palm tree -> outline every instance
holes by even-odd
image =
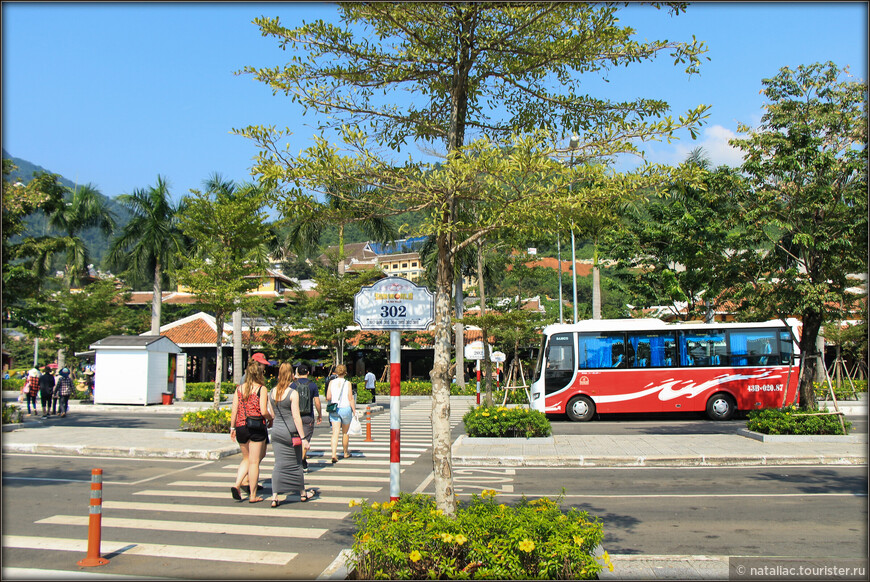
[[[153,274],[153,293],[151,315],[151,335],[159,335],[161,322],[162,294],[164,274],[174,266],[176,254],[186,248],[184,238],[179,229],[177,214],[180,208],[172,202],[166,180],[158,174],[156,185],[147,189],[135,189],[132,194],[122,194],[117,200],[131,212],[132,217],[121,233],[111,244],[108,256],[109,263],[113,265],[125,265],[132,271],[146,279]]]
[[[64,234],[59,240],[57,251],[65,252],[65,280],[71,286],[80,284],[88,268],[90,256],[87,247],[79,236],[82,230],[93,227],[99,228],[105,236],[111,235],[115,228],[114,217],[105,204],[98,190],[90,183],[74,190],[69,200],[48,215],[48,226]]]

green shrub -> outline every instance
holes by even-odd
[[[181,431],[212,433],[229,433],[230,429],[231,410],[227,408],[223,408],[217,411],[211,408],[193,412],[184,413],[181,418]]]
[[[867,392],[867,380],[853,380],[851,386],[848,379],[843,379],[839,388],[832,378],[832,385],[834,389],[834,395],[839,400],[854,400],[857,395]],[[826,380],[825,382],[813,382],[815,395],[817,400],[829,400],[830,396],[829,388]],[[852,386],[854,386],[855,391],[855,395],[853,395]]]
[[[214,382],[202,382],[200,383],[188,383],[185,388],[184,401],[191,402],[212,402],[214,397]],[[231,398],[236,386],[233,382],[221,382],[221,401]]]
[[[2,409],[2,423],[5,424],[18,423],[22,422],[22,413],[17,405],[11,405],[4,402]]]
[[[2,391],[20,391],[24,385],[25,380],[20,378],[11,378],[7,379],[2,379]]]
[[[543,413],[523,407],[512,407],[480,405],[469,409],[463,417],[463,421],[468,436],[475,437],[543,437],[550,436],[552,432],[550,422]]]
[[[371,392],[364,388],[358,388],[356,396],[356,400],[357,404],[368,404],[372,402],[373,397]]]
[[[350,566],[358,579],[489,579],[512,580],[543,579],[595,579],[602,566],[592,554],[603,538],[603,527],[597,518],[590,519],[588,513],[572,508],[566,513],[559,508],[560,498],[556,502],[544,497],[530,502],[524,497],[514,506],[495,503],[496,491],[488,490],[459,505],[455,516],[447,517],[437,510],[432,496],[401,494],[398,501],[380,504],[361,502],[361,510],[353,516],[359,531],[355,534]],[[604,565],[613,570],[606,552],[603,557]]]
[[[780,409],[753,410],[749,412],[747,424],[748,429],[756,432],[773,435],[842,435],[843,431],[839,420],[836,415],[812,416],[817,411],[803,410],[793,407],[787,407]],[[851,422],[843,421],[847,432],[851,427]],[[827,412],[825,409],[817,412]]]

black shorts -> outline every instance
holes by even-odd
[[[245,426],[236,426],[236,439],[238,443],[243,444],[249,441],[260,442],[266,441],[268,445],[268,435],[266,429],[258,430],[250,430]]]

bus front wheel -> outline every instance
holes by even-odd
[[[721,393],[713,395],[708,401],[706,408],[706,413],[711,420],[718,421],[725,421],[730,419],[736,411],[736,404],[734,400],[730,395]]]
[[[591,420],[595,413],[595,406],[592,400],[586,396],[579,396],[570,400],[567,407],[566,412],[570,420],[575,421],[583,421],[583,422]]]

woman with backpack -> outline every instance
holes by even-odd
[[[241,502],[241,488],[246,475],[250,485],[248,499],[251,504],[264,500],[256,494],[262,455],[268,441],[267,424],[271,419],[268,410],[268,392],[264,385],[264,366],[253,359],[248,365],[244,382],[237,387],[233,397],[230,436],[239,443],[243,458],[239,466],[235,483],[231,490],[232,498]]]
[[[355,402],[350,383],[345,378],[347,371],[346,365],[341,364],[336,366],[335,373],[337,377],[330,381],[327,388],[326,399],[328,403],[329,420],[332,426],[332,437],[331,441],[332,463],[337,463],[337,447],[339,432],[342,431],[342,438],[343,458],[350,458],[348,430],[355,410]]]
[[[68,368],[64,367],[60,372],[55,385],[55,394],[58,398],[57,409],[60,417],[65,417],[68,409],[68,403],[70,396],[73,392],[74,386],[72,378],[70,376],[70,371]]]
[[[272,493],[271,508],[279,507],[278,495],[299,491],[301,501],[306,502],[316,495],[314,491],[305,489],[302,462],[304,448],[310,444],[302,438],[305,432],[300,413],[299,394],[290,384],[294,381],[292,364],[285,362],[280,365],[277,382],[269,396],[269,406],[270,414],[273,418],[272,442],[275,461],[271,479]]]

